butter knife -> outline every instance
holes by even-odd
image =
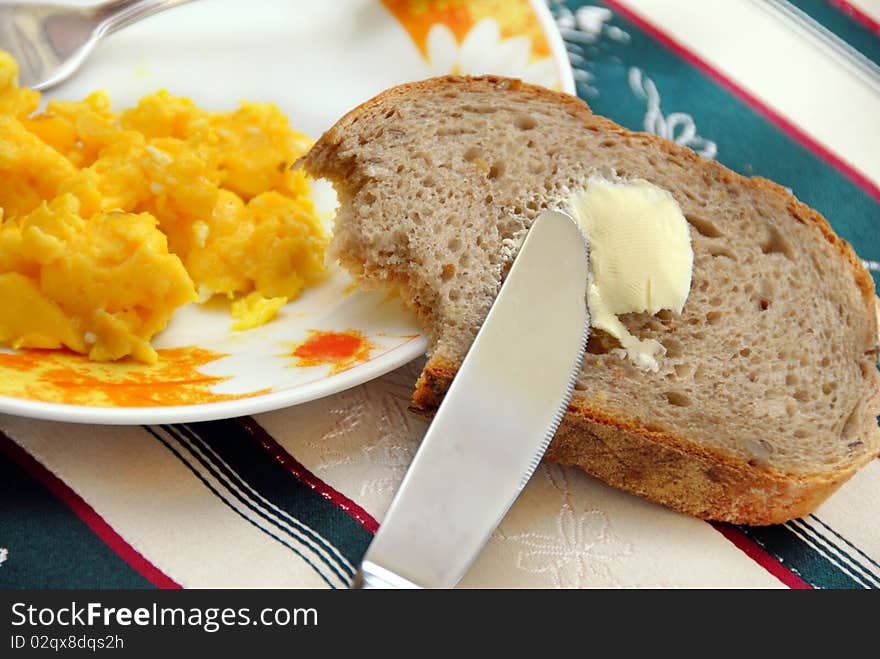
[[[589,262],[586,240],[573,220],[563,213],[548,210],[534,221],[499,293],[436,414],[393,501],[364,558],[355,585],[362,588],[450,588],[459,582],[536,469],[564,414],[580,369],[590,326],[586,298]]]

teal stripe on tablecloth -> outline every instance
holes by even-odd
[[[788,0],[788,4],[792,5],[827,29],[876,64],[880,64],[880,38],[870,29],[845,13],[828,0]]]
[[[232,420],[187,424],[187,428],[191,430],[230,466],[235,474],[263,497],[319,535],[322,540],[332,545],[353,565],[359,564],[372,538],[372,534],[344,511],[296,478],[259,445],[242,425]]]
[[[0,566],[0,588],[13,589],[52,588],[153,588],[150,583],[116,554],[69,508],[0,451],[0,547],[7,550],[6,559]]]
[[[822,524],[814,514],[785,523],[787,528],[808,544],[812,545],[814,549],[825,556],[841,570],[845,572],[867,589],[880,589],[880,575],[877,571],[877,563],[868,555],[827,524]]]
[[[306,548],[286,540],[276,530],[262,523],[268,519],[259,519],[259,512],[256,518],[250,517],[248,513],[236,507],[234,503],[235,499],[243,503],[244,499],[240,496],[230,496],[233,491],[228,488],[228,483],[222,481],[219,489],[209,482],[207,475],[220,481],[215,469],[200,458],[179,440],[177,432],[169,432],[168,428],[162,428],[145,426],[145,430],[152,435],[189,469],[192,475],[200,481],[208,491],[248,524],[258,529],[294,553],[308,565],[330,588],[335,588],[332,578],[303,553]],[[256,512],[252,507],[249,512]],[[207,474],[201,470],[206,468]]]
[[[790,188],[799,199],[820,211],[839,235],[851,243],[863,259],[880,261],[880,207],[869,194],[836,168],[784,133],[757,111],[675,53],[615,12],[595,42],[567,34],[566,42],[579,78],[577,93],[589,103],[594,112],[608,117],[632,130],[645,130],[646,100],[630,87],[633,68],[653,82],[659,94],[661,112],[667,117],[672,113],[683,113],[691,117],[699,136],[718,145],[716,159],[733,170],[748,176],[760,175]],[[554,12],[576,11],[583,4],[605,5],[599,2],[585,3],[570,1],[554,5]],[[782,65],[769,61],[768,66]],[[875,282],[880,283],[875,271]]]
[[[836,564],[818,552],[801,538],[784,525],[761,527],[738,526],[739,530],[806,582],[815,588],[824,589],[863,589],[863,585],[852,578]]]
[[[190,431],[185,425],[161,426],[167,438],[177,445],[177,449],[157,435],[178,458],[183,459],[197,477],[217,496],[244,519],[295,552],[331,586],[335,587],[333,579],[338,579],[342,583],[347,583],[354,575],[353,568],[338,556],[333,547],[311,529],[295,517],[273,507],[273,503],[264,497],[249,483],[240,477],[233,466],[228,464],[195,433]],[[217,488],[210,485],[206,477],[214,478],[218,484]],[[236,501],[244,508],[237,508],[232,501]],[[313,559],[308,558],[307,554],[313,554]]]

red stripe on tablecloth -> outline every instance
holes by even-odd
[[[161,571],[122,538],[97,512],[66,484],[6,435],[0,432],[0,450],[19,466],[39,482],[64,503],[103,541],[130,566],[155,586],[162,589],[179,589],[183,587]]]
[[[711,525],[727,539],[784,584],[792,589],[812,589],[812,587],[797,575],[787,568],[770,554],[735,527],[727,524],[712,522]]]
[[[830,4],[855,20],[878,35],[880,35],[880,24],[853,4],[844,0],[829,0]]]
[[[237,420],[271,456],[301,482],[319,494],[342,510],[359,523],[370,533],[374,533],[378,530],[379,525],[375,518],[355,502],[323,481],[312,473],[281,446],[266,430],[250,417],[242,417]]]
[[[725,74],[668,34],[641,16],[618,0],[603,0],[607,5],[624,16],[658,41],[665,45],[691,64],[702,71],[751,106],[790,137],[813,152],[847,176],[874,198],[880,202],[880,187],[849,163],[813,138],[796,125],[739,85]]]

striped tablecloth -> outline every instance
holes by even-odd
[[[252,418],[173,426],[88,427],[0,416],[0,588],[346,587],[427,427],[405,409],[421,363],[413,363],[370,383],[318,401]],[[772,178],[821,211],[878,276],[880,242],[880,0],[729,0],[701,4],[689,0],[619,0],[549,3],[568,50],[579,93],[595,110],[629,127],[661,134],[743,173]],[[778,526],[758,528],[707,523],[678,514],[610,488],[576,470],[542,465],[462,584],[473,587],[651,587],[874,588],[880,586],[880,463],[874,460],[811,516]]]

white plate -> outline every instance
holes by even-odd
[[[296,129],[316,138],[348,110],[387,88],[403,82],[451,72],[507,74],[572,93],[575,89],[565,51],[548,10],[541,1],[515,0],[501,4],[492,16],[479,15],[489,4],[475,3],[460,11],[449,11],[447,2],[385,3],[374,0],[338,0],[331,2],[268,0],[201,0],[154,17],[106,39],[73,79],[46,94],[45,98],[78,99],[97,89],[107,89],[117,110],[134,104],[140,97],[161,87],[213,110],[233,109],[241,99],[278,103]],[[61,421],[116,424],[163,423],[216,419],[273,410],[335,393],[383,374],[423,354],[427,343],[412,315],[395,299],[354,289],[348,276],[335,266],[327,281],[305,292],[265,326],[245,332],[230,332],[231,320],[226,310],[191,305],[179,310],[153,344],[166,352],[163,363],[181,362],[171,370],[132,364],[96,365],[78,357],[48,352],[0,351],[0,394],[0,408],[0,412]],[[334,364],[305,365],[291,353],[315,331],[338,333],[364,341],[357,358]],[[333,206],[332,190],[315,185],[316,200],[326,209]]]

